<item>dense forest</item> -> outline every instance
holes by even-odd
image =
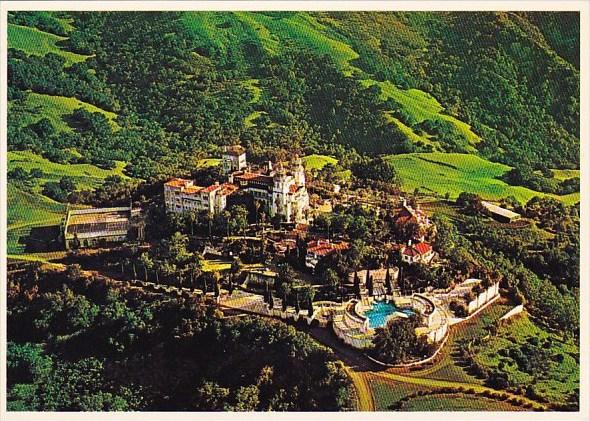
[[[74,147],[95,164],[107,166],[114,160],[126,161],[128,174],[143,178],[162,176],[188,164],[185,158],[237,140],[257,150],[286,149],[309,153],[319,151],[341,156],[436,150],[471,152],[514,166],[525,172],[546,168],[579,168],[579,124],[578,16],[574,13],[547,14],[539,13],[233,13],[104,13],[57,14],[11,13],[8,20],[16,27],[27,25],[55,35],[69,35],[58,43],[60,48],[87,58],[73,64],[55,52],[40,55],[9,48],[10,149],[30,149],[64,161],[71,159],[63,150]],[[77,109],[64,119],[70,129],[63,133],[43,118],[25,126],[21,115],[32,112],[26,106],[30,93],[72,97],[117,114],[117,128],[109,125],[104,114]]]
[[[211,307],[206,307],[184,298],[172,299],[127,288],[83,273],[76,264],[63,271],[33,266],[11,278],[8,289],[9,356],[7,361],[9,410],[46,411],[220,410],[242,411],[265,410],[347,410],[351,404],[348,378],[330,350],[319,345],[307,335],[281,323],[252,317],[238,318],[220,318]]]

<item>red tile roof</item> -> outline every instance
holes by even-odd
[[[325,256],[335,251],[340,250],[345,250],[349,248],[349,243],[345,242],[333,243],[323,240],[318,240],[316,241],[312,241],[308,243],[308,247],[307,249],[308,253],[312,253],[321,256]]]
[[[249,181],[253,181],[269,185],[270,185],[274,184],[273,177],[266,175],[258,173],[248,172],[244,172],[243,174],[237,175],[234,176],[234,179],[238,181],[240,180]]]
[[[184,179],[180,178],[174,178],[165,183],[166,186],[177,188],[187,187],[186,186],[191,183],[191,181],[189,180]]]
[[[432,248],[428,243],[424,242],[421,242],[417,244],[416,243],[415,247],[421,254],[425,254],[431,251],[432,249]]]
[[[234,185],[229,183],[226,183],[221,185],[222,190],[221,193],[223,195],[229,195],[233,193],[239,189],[238,187]]]
[[[214,184],[207,187],[204,187],[202,190],[203,193],[210,193],[216,190],[220,189],[220,185],[218,184]]]
[[[420,243],[410,246],[405,247],[402,252],[403,254],[408,256],[413,257],[417,255],[422,255],[426,254],[432,250],[432,247],[428,244],[424,242],[420,242]]]

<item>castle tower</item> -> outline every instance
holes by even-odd
[[[301,158],[297,157],[295,161],[295,167],[294,174],[295,182],[297,186],[305,186],[305,172],[303,164]]]

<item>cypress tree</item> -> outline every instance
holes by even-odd
[[[393,291],[392,285],[390,272],[390,268],[388,266],[386,269],[385,284],[387,292],[388,295],[392,295]]]
[[[353,291],[356,297],[360,299],[360,279],[357,271],[355,271],[354,278]]]
[[[366,285],[368,292],[369,297],[372,297],[373,295],[373,277],[371,276],[369,276],[367,281],[366,284]]]

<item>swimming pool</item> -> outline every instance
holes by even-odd
[[[380,301],[382,302],[376,302],[373,304],[373,308],[365,312],[365,316],[369,319],[369,327],[372,328],[382,327],[386,322],[388,317],[394,313],[399,312],[404,313],[408,315],[414,314],[413,310],[405,309],[399,309],[391,302]]]

